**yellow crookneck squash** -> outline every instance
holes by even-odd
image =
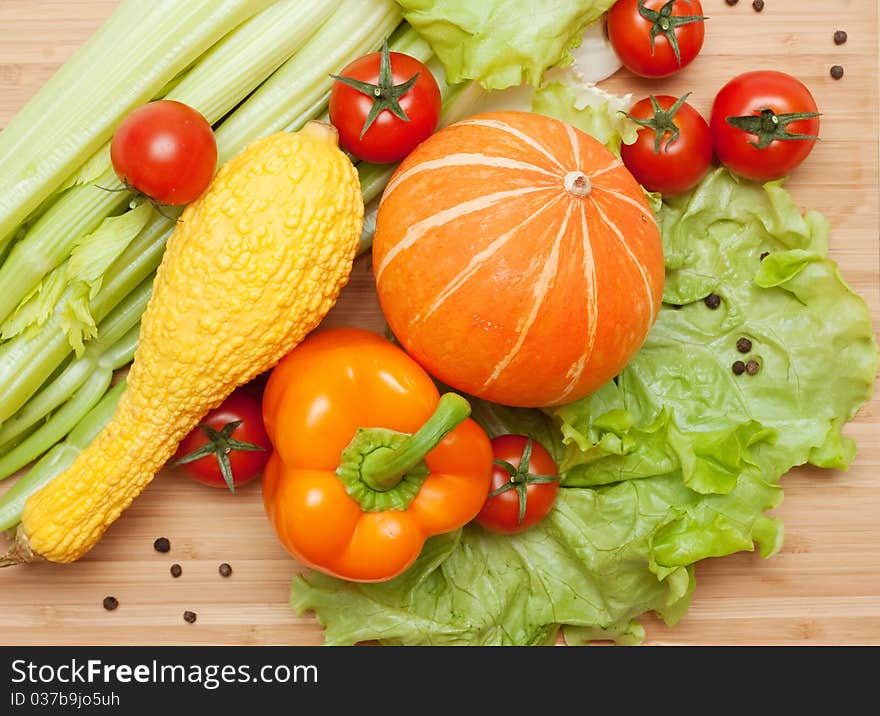
[[[256,142],[222,168],[205,194],[184,212],[182,220],[170,238],[141,327],[140,341],[125,391],[110,423],[72,466],[27,501],[16,542],[5,563],[41,559],[62,563],[75,561],[87,553],[174,453],[179,441],[198,424],[201,418],[236,388],[272,367],[320,323],[348,280],[362,228],[364,209],[357,172],[338,146],[334,128],[313,121],[298,133],[279,133]]]

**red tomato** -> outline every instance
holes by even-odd
[[[725,85],[715,98],[710,124],[716,154],[721,162],[736,174],[748,179],[765,182],[784,177],[802,163],[812,150],[818,136],[820,123],[816,102],[807,87],[793,76],[777,71],[753,71],[738,76]]]
[[[196,110],[180,102],[162,100],[149,103],[131,112],[118,127],[111,142],[111,161],[115,172],[123,183],[160,204],[171,205],[182,205],[192,202],[202,194],[211,182],[217,164],[217,148],[214,133],[208,121]]]
[[[402,160],[434,132],[438,124],[442,102],[439,87],[430,70],[416,58],[400,53],[388,53],[387,44],[382,51],[366,55],[348,65],[336,79],[331,92],[329,111],[331,121],[339,133],[341,146],[356,157],[373,163],[394,163]]]
[[[200,427],[194,430],[180,443],[175,458],[175,464],[182,465],[187,474],[195,480],[209,486],[231,489],[246,484],[262,473],[268,461],[271,451],[271,444],[265,430],[262,418],[262,403],[259,397],[245,387],[231,394],[218,408],[211,411],[205,416]]]
[[[669,196],[682,193],[694,187],[710,167],[713,156],[712,139],[708,124],[694,108],[685,102],[688,94],[679,99],[669,96],[649,97],[638,102],[630,112],[630,116],[645,128],[640,129],[635,143],[621,146],[621,156],[626,167],[647,190]]]
[[[633,73],[643,77],[654,78],[666,77],[679,71],[692,62],[701,50],[705,35],[703,10],[699,0],[619,0],[609,12],[607,20],[608,35],[613,47],[623,64]]]
[[[540,522],[548,513],[554,504],[559,488],[558,469],[550,453],[539,443],[530,438],[520,435],[502,435],[491,440],[495,462],[490,493],[476,521],[490,531],[506,534],[522,532]]]

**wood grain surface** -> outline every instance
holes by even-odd
[[[12,644],[320,644],[322,630],[310,616],[296,618],[287,605],[289,583],[298,566],[281,549],[263,514],[258,484],[232,495],[204,488],[169,470],[160,475],[82,562],[68,566],[43,565],[0,570],[0,642]],[[831,255],[841,264],[843,275],[871,306],[875,329],[880,325],[880,197],[878,193],[878,104],[878,0],[769,0],[759,15],[746,0],[731,8],[724,0],[702,0],[709,20],[704,52],[694,64],[671,80],[648,84],[621,71],[603,85],[613,92],[692,94],[691,103],[707,114],[715,91],[731,76],[749,69],[776,68],[797,75],[813,90],[822,112],[822,141],[788,186],[802,207],[822,210],[833,223]],[[647,618],[648,644],[880,644],[880,401],[876,397],[847,429],[861,450],[848,473],[800,468],[784,478],[785,502],[776,512],[787,524],[783,552],[768,561],[750,553],[702,562],[697,569],[697,586],[688,615],[673,629]],[[115,0],[0,0],[0,127],[7,121],[113,9]],[[376,302],[368,265],[362,261],[328,322],[380,329],[385,326]],[[151,545],[160,535],[171,539],[171,553],[158,554]],[[836,29],[846,29],[850,41],[838,48],[831,39]],[[107,594],[117,597],[121,606],[112,613],[100,606]],[[831,64],[842,64],[847,74],[838,82],[828,77]],[[221,562],[232,564],[233,575],[225,580],[217,572]],[[182,577],[172,580],[168,569],[174,561],[183,567]],[[183,623],[183,610],[198,612],[196,624]]]

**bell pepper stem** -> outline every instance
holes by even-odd
[[[440,399],[434,413],[418,431],[409,437],[395,449],[383,448],[375,451],[366,456],[361,466],[361,480],[374,490],[386,491],[395,487],[406,473],[418,465],[448,434],[469,417],[471,410],[469,402],[460,395],[453,393],[445,393]]]

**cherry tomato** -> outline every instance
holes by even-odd
[[[111,142],[111,161],[115,172],[123,183],[160,204],[171,205],[184,205],[197,199],[210,184],[217,164],[217,148],[214,133],[208,121],[196,110],[182,103],[169,100],[162,100],[149,103],[131,112],[118,127]]]
[[[199,427],[194,430],[179,444],[174,463],[181,466],[189,476],[200,483],[214,487],[234,489],[251,481],[263,472],[271,452],[271,445],[263,423],[261,398],[245,386],[231,394],[220,406],[207,414]]]
[[[491,440],[495,462],[490,493],[476,521],[490,531],[506,534],[522,532],[540,522],[548,513],[554,504],[559,488],[558,469],[550,453],[539,443],[528,437],[520,435],[502,435]]]
[[[439,87],[430,70],[417,59],[404,54],[388,52],[387,42],[382,51],[366,55],[348,65],[336,79],[331,92],[329,112],[331,121],[339,133],[341,146],[356,157],[373,163],[391,163],[401,161],[434,132],[438,124],[442,102]]]
[[[816,102],[807,87],[793,76],[777,71],[753,71],[738,76],[725,85],[715,98],[710,124],[716,154],[721,162],[736,174],[748,179],[765,182],[784,177],[802,163],[812,150],[818,136],[820,123]]]
[[[630,112],[630,117],[643,126],[635,143],[621,146],[621,156],[626,167],[646,190],[672,196],[687,191],[697,184],[711,165],[713,154],[711,133],[708,125],[701,115],[685,101],[688,94],[679,99],[669,96],[649,97],[638,102]]]
[[[705,34],[703,10],[699,0],[619,0],[608,13],[607,28],[610,41],[621,62],[636,75],[649,78],[660,78],[669,76],[681,70],[693,61],[702,48]]]

